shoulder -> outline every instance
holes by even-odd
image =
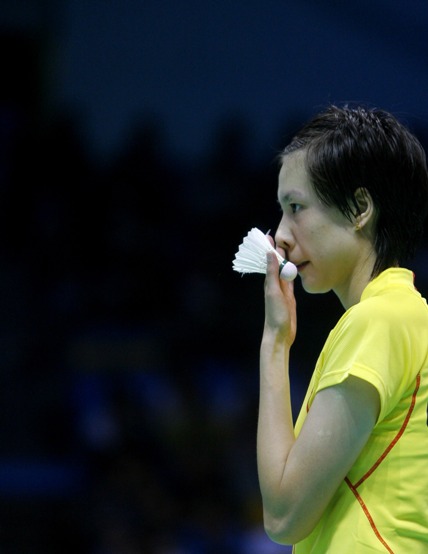
[[[349,310],[349,316],[358,319],[385,319],[398,322],[404,318],[412,319],[416,317],[424,319],[428,321],[428,308],[426,300],[421,295],[414,285],[413,274],[408,270],[400,268],[391,268],[382,273],[376,278],[368,284],[361,297],[361,301]]]
[[[342,327],[349,329],[362,329],[379,325],[383,327],[403,328],[407,328],[420,325],[425,323],[425,328],[428,329],[428,307],[426,301],[417,291],[406,288],[398,288],[394,290],[388,290],[381,294],[362,299],[359,303],[350,308],[341,319],[338,324],[338,330]]]

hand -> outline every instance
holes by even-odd
[[[296,303],[294,293],[294,283],[284,281],[279,278],[279,264],[275,254],[271,252],[267,254],[267,267],[265,283],[265,334],[272,332],[276,335],[280,336],[290,348],[295,339],[297,327],[296,308]]]

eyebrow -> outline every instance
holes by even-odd
[[[290,201],[291,199],[296,200],[300,200],[304,198],[304,195],[298,190],[294,189],[279,197],[278,198],[278,202],[281,203],[286,203]]]

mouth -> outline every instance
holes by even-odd
[[[295,264],[299,273],[306,268],[309,263],[310,262],[303,262],[299,264]]]

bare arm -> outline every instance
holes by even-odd
[[[290,347],[294,340],[296,327],[295,306],[292,284],[280,282],[277,276],[277,262],[273,258],[269,261],[265,289],[266,315],[260,355],[260,397],[257,448],[259,479],[263,502],[265,529],[272,539],[278,542],[292,544],[306,537],[316,525],[328,503],[353,464],[372,431],[379,412],[379,397],[375,388],[361,379],[350,377],[343,383],[319,392],[314,400],[298,439],[294,437],[288,373]]]

